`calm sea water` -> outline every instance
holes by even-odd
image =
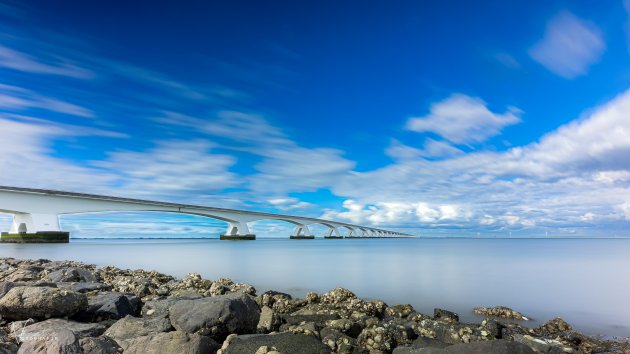
[[[384,300],[389,304],[410,303],[419,311],[430,314],[435,306],[457,311],[464,320],[479,320],[472,313],[472,307],[503,305],[511,307],[534,319],[531,326],[559,315],[584,333],[624,336],[630,335],[630,239],[387,239],[297,240],[261,238],[255,241],[230,242],[213,239],[151,240],[72,240],[71,244],[31,245],[0,244],[0,257],[68,259],[104,265],[115,265],[122,268],[153,269],[179,277],[191,272],[197,272],[209,279],[227,277],[254,285],[260,292],[271,289],[288,292],[296,296],[304,296],[307,291],[324,292],[337,286],[347,287],[362,298]]]

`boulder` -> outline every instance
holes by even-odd
[[[411,314],[415,313],[415,312],[413,308],[410,304],[407,304],[403,305],[396,305],[388,307],[385,310],[385,316],[401,318],[408,318]]]
[[[503,306],[497,306],[493,307],[477,307],[472,310],[476,315],[497,317],[506,319],[523,320],[527,321],[529,319],[519,312],[507,307]]]
[[[167,317],[138,318],[130,316],[126,316],[115,323],[105,331],[104,336],[110,337],[120,345],[124,347],[123,342],[136,337],[140,337],[158,333],[170,331],[172,327]]]
[[[213,338],[222,339],[230,333],[242,334],[255,333],[259,321],[260,313],[258,306],[251,296],[241,293],[230,293],[230,294],[213,297],[190,300],[181,300],[174,303],[169,309],[169,316],[171,323],[175,329],[188,333],[195,333],[212,336]]]
[[[97,278],[94,273],[86,269],[78,268],[70,267],[72,268],[66,268],[54,271],[46,275],[44,279],[54,283],[61,282],[96,282]]]
[[[78,313],[74,317],[75,319],[83,321],[96,322],[113,319],[119,319],[128,315],[138,315],[140,308],[140,301],[135,295],[116,292],[104,292],[88,298],[88,308]]]
[[[18,351],[18,354],[82,354],[82,350],[77,336],[70,330],[63,328],[55,328],[39,332],[33,336],[21,337],[22,343]]]
[[[50,319],[45,321],[39,322],[23,327],[22,329],[15,332],[16,337],[21,341],[25,341],[26,338],[41,337],[46,335],[46,333],[59,329],[63,329],[72,332],[77,338],[88,337],[93,337],[101,335],[105,330],[105,326],[94,323],[84,323],[61,319]]]
[[[310,315],[292,314],[287,315],[281,315],[282,319],[288,324],[293,325],[298,325],[303,322],[311,322],[316,323],[319,327],[324,327],[327,321],[335,320],[341,318],[336,314],[314,314]]]
[[[115,341],[109,338],[105,337],[89,337],[87,338],[80,338],[79,343],[83,354],[116,354],[120,353],[122,349],[118,345]]]
[[[233,337],[227,347],[222,354],[250,354],[255,353],[261,346],[275,347],[279,352],[287,354],[327,354],[331,353],[331,349],[315,337],[301,334],[283,333],[278,334],[260,335],[244,335]]]
[[[144,303],[142,307],[141,312],[142,317],[168,317],[170,307],[177,302],[183,300],[192,300],[188,298],[168,298],[170,299],[151,300]]]
[[[78,312],[87,308],[88,303],[86,295],[79,293],[62,289],[46,287],[38,287],[27,286],[11,288],[5,296],[0,299],[0,312],[4,318],[12,320],[22,320],[30,318],[45,319],[52,317],[60,317],[71,316]]]
[[[543,336],[552,336],[555,334],[562,332],[571,331],[572,327],[566,322],[562,318],[557,317],[541,325],[535,329],[535,332]]]
[[[13,288],[23,286],[36,286],[41,287],[39,286],[48,287],[57,287],[56,283],[40,282],[31,283],[21,282],[0,282],[0,298],[4,296],[7,293]]]
[[[432,338],[424,337],[420,337],[415,340],[409,345],[404,346],[400,346],[394,349],[393,354],[412,354],[418,352],[415,350],[426,348],[432,348],[441,349],[451,345]]]
[[[337,304],[344,302],[348,300],[357,298],[355,294],[349,290],[344,288],[338,287],[321,295],[320,301],[324,303]]]
[[[201,354],[215,353],[219,346],[216,342],[208,337],[195,334],[191,334],[178,331],[160,333],[134,338],[128,341],[128,345],[124,350],[124,354],[160,354],[164,353]]]
[[[277,314],[273,310],[267,306],[263,306],[257,327],[257,333],[267,333],[277,331],[283,322],[282,318]]]
[[[454,323],[458,323],[459,321],[459,317],[456,313],[446,310],[438,308],[434,308],[434,314],[433,318],[436,320],[445,322]]]
[[[325,323],[325,327],[336,330],[353,338],[355,338],[360,334],[364,327],[362,323],[358,322],[348,319],[339,319],[335,320],[330,320]]]
[[[357,340],[351,337],[336,330],[328,328],[323,328],[320,333],[321,341],[331,349],[335,353],[353,353],[353,354],[357,353],[358,347]]]
[[[18,351],[18,347],[15,343],[9,342],[0,342],[0,354],[16,354]]]

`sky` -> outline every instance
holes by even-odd
[[[629,235],[630,211],[630,1],[360,1],[36,1],[0,0],[0,185],[54,189],[319,217],[425,235]],[[62,226],[84,235],[213,233],[223,229],[223,223],[185,216],[107,214],[62,217]],[[263,222],[253,225],[256,232],[278,235],[290,232],[291,224]],[[7,214],[0,221],[10,223]]]

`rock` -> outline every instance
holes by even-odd
[[[412,328],[397,324],[384,323],[378,326],[365,328],[359,335],[357,339],[360,346],[371,351],[379,351],[389,353],[397,346],[401,345],[410,344],[417,336]]]
[[[116,322],[105,331],[104,336],[110,337],[120,345],[124,347],[123,342],[133,338],[170,331],[172,328],[170,321],[165,317],[139,318],[127,316]]]
[[[411,322],[413,330],[420,336],[422,336],[436,339],[442,342],[453,344],[464,342],[492,340],[495,339],[494,333],[482,325],[471,325],[427,319],[418,322]]]
[[[312,292],[308,292],[305,299],[308,304],[320,303],[320,296],[316,293]]]
[[[436,308],[434,310],[434,314],[433,318],[440,321],[452,323],[458,323],[459,321],[459,317],[456,313],[442,309]]]
[[[335,314],[314,314],[310,315],[294,314],[288,315],[281,315],[282,319],[288,324],[293,325],[298,325],[303,322],[314,322],[319,326],[323,327],[327,321],[339,319],[339,316]]]
[[[43,267],[31,265],[24,265],[13,271],[9,276],[5,277],[4,281],[11,282],[32,282],[40,280],[39,274],[43,269]]]
[[[431,338],[425,337],[419,337],[409,345],[404,346],[400,346],[394,349],[393,354],[412,354],[417,352],[417,349],[428,348],[432,348],[441,349],[451,345]]]
[[[530,320],[519,312],[507,307],[501,306],[497,306],[495,307],[477,307],[472,310],[477,315],[497,317],[506,319],[525,320]]]
[[[195,334],[191,334],[177,331],[161,333],[130,339],[127,343],[127,347],[123,350],[125,354],[160,354],[164,353],[201,354],[214,353],[220,347],[215,341],[207,337]]]
[[[336,320],[330,320],[325,323],[325,327],[336,330],[353,338],[356,338],[360,334],[364,327],[360,322],[356,322],[352,320],[348,319],[338,319]]]
[[[410,315],[415,312],[413,308],[410,304],[405,304],[407,305],[396,305],[389,307],[388,306],[385,310],[385,316],[388,316],[402,318],[406,318]]]
[[[55,283],[60,282],[95,282],[98,280],[94,273],[88,270],[80,268],[67,268],[54,271],[46,275],[44,279]]]
[[[128,315],[134,316],[139,314],[140,306],[140,300],[134,295],[115,292],[104,292],[88,298],[88,308],[78,313],[74,317],[75,319],[83,321],[96,322],[113,319],[119,319]]]
[[[244,335],[233,337],[227,347],[222,354],[250,354],[255,353],[261,346],[276,347],[278,352],[289,354],[327,354],[331,353],[330,348],[324,344],[315,337],[301,334],[283,333],[278,334],[260,335],[257,334],[251,335]]]
[[[118,344],[113,340],[109,338],[105,337],[99,337],[97,338],[90,337],[86,338],[79,338],[79,344],[83,354],[119,354],[122,350]]]
[[[77,337],[72,331],[62,328],[56,328],[54,329],[49,329],[36,333],[38,335],[22,337],[22,343],[17,354],[82,354],[82,350]]]
[[[517,335],[519,334],[513,336],[513,341],[524,344],[533,349],[536,353],[552,354],[556,354],[569,353],[573,352],[573,348],[570,347],[557,340],[553,339],[541,338],[535,338],[529,335]]]
[[[357,342],[357,340],[351,337],[336,330],[328,328],[324,328],[320,333],[322,343],[328,346],[334,353],[347,354],[356,353],[359,349]]]
[[[171,298],[167,299],[154,300],[145,302],[141,309],[141,313],[142,317],[168,317],[169,312],[169,308],[174,304],[179,301],[188,299],[190,298]]]
[[[290,295],[284,293],[273,291],[268,291],[256,297],[256,301],[260,307],[267,306],[273,309],[277,313],[281,314],[285,314],[293,312],[296,308],[295,303]]]
[[[31,318],[26,320],[20,321],[15,321],[10,323],[9,328],[9,333],[15,337],[18,336],[22,329],[27,326],[28,326],[33,324],[37,322],[33,319]]]
[[[42,282],[31,283],[21,282],[0,282],[0,298],[4,296],[7,293],[13,288],[23,286],[35,286],[52,287],[56,287],[58,286],[54,283]]]
[[[16,354],[18,351],[18,347],[15,343],[7,342],[0,342],[0,354]]]
[[[334,289],[321,295],[321,302],[325,303],[338,304],[344,302],[348,300],[357,298],[355,294],[349,290],[344,288],[338,287]]]
[[[83,293],[87,293],[97,291],[110,291],[112,287],[104,283],[94,282],[61,282],[56,284],[58,288],[66,289],[77,292]]]
[[[190,300],[181,300],[174,303],[169,309],[169,316],[171,323],[177,330],[189,333],[197,333],[214,337],[212,338],[222,339],[229,334],[233,333],[240,334],[255,333],[257,325],[259,321],[260,313],[258,306],[251,296],[241,293],[232,293],[226,295]]]
[[[20,330],[15,332],[20,341],[25,341],[26,338],[45,336],[46,333],[60,329],[68,330],[69,331],[79,338],[86,337],[93,337],[101,335],[105,330],[105,326],[93,323],[84,323],[61,319],[50,319],[45,321],[39,322],[26,326]]]
[[[542,336],[548,336],[556,334],[562,332],[571,331],[572,327],[566,322],[562,318],[557,317],[537,327],[534,331],[538,333]]]
[[[86,295],[79,293],[62,289],[46,287],[36,287],[27,286],[11,288],[5,296],[0,299],[0,312],[4,318],[15,320],[22,320],[30,318],[43,319],[54,317],[60,317],[71,316],[78,312],[87,308],[88,301]]]
[[[271,309],[267,306],[263,306],[260,315],[259,322],[257,326],[257,333],[267,333],[278,330],[280,326],[283,322],[282,318]]]

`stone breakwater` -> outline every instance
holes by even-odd
[[[284,293],[269,290],[259,295],[254,287],[224,278],[212,281],[193,273],[179,279],[153,271],[119,269],[111,266],[101,267],[68,261],[21,260],[0,258],[0,353],[88,353],[92,354],[145,353],[294,354],[332,353],[359,354],[393,353],[398,354],[433,353],[630,353],[630,345],[626,342],[588,337],[575,331],[563,319],[555,318],[535,328],[529,328],[512,320],[525,317],[516,311],[503,307],[474,309],[478,313],[489,316],[479,323],[461,323],[457,314],[443,309],[435,309],[432,315],[419,313],[410,305],[389,305],[381,301],[365,301],[347,289],[337,288],[323,294],[309,293],[301,300]]]

